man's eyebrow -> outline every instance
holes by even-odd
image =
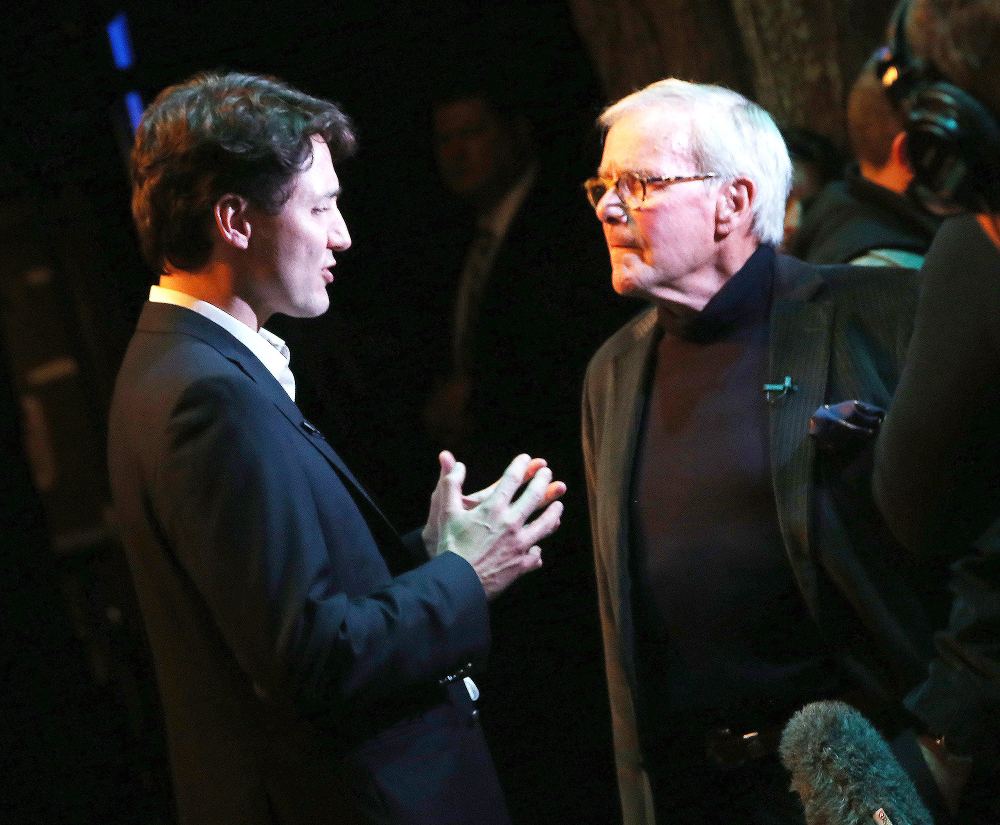
[[[334,199],[338,198],[342,190],[339,186],[335,189],[324,193],[319,197],[322,199]]]
[[[638,176],[648,178],[657,176],[656,172],[644,167],[633,168],[616,166],[612,169],[604,167],[598,169],[596,175],[601,178],[610,179],[616,178],[628,171],[629,172]]]

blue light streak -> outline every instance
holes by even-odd
[[[144,104],[138,91],[128,91],[124,98],[125,106],[133,134],[137,131],[144,109]]]
[[[134,56],[127,19],[125,12],[120,12],[109,21],[106,27],[108,37],[114,63],[116,68],[122,71],[130,69],[134,63]]]

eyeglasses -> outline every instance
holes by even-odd
[[[634,172],[626,171],[620,173],[616,179],[593,177],[584,182],[583,186],[590,204],[596,209],[599,202],[609,189],[614,188],[621,203],[629,210],[639,209],[646,199],[648,187],[652,185],[670,185],[676,183],[706,180],[717,177],[716,173],[704,173],[686,176],[644,176]]]

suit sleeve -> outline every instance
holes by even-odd
[[[173,409],[152,475],[150,506],[175,560],[200,596],[221,637],[258,690],[290,700],[303,714],[325,714],[352,703],[377,699],[409,686],[430,682],[484,653],[489,641],[488,614],[484,592],[470,564],[449,552],[392,580],[360,512],[328,463],[246,379],[212,378],[188,386]]]

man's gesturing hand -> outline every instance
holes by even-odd
[[[443,526],[445,502],[448,496],[446,475],[452,471],[457,462],[452,453],[448,451],[442,451],[439,455],[440,473],[438,483],[431,496],[429,516],[421,534],[423,542],[429,556],[433,557],[444,551],[439,542]],[[481,503],[494,492],[502,479],[475,493],[463,494],[462,499],[465,510],[471,509]],[[541,458],[530,458],[521,481],[523,485],[533,478],[539,469],[547,465],[546,460]],[[566,491],[564,482],[551,482],[546,490],[544,506],[558,499]]]
[[[517,456],[494,485],[468,497],[463,497],[462,486],[465,476],[465,467],[446,452],[440,455],[442,474],[432,500],[431,521],[437,514],[439,527],[438,552],[452,551],[466,559],[480,578],[488,598],[494,598],[522,575],[541,566],[541,551],[537,543],[557,529],[564,505],[555,500],[565,492],[565,483],[552,481],[552,472],[541,462],[526,455]],[[516,501],[513,496],[526,481],[527,485]],[[544,512],[532,521],[527,520],[542,507]]]

